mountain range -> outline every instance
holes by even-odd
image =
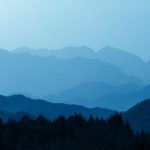
[[[150,88],[148,87],[145,88],[140,86],[136,84],[127,84],[119,86],[113,86],[109,84],[101,82],[87,82],[89,83],[84,83],[65,90],[59,94],[57,95],[48,95],[42,98],[48,101],[65,103],[70,104],[78,104],[83,105],[87,107],[105,107],[111,109],[113,109],[119,111],[125,111],[140,101],[146,98],[149,98],[150,96]]]
[[[55,50],[41,49],[32,49],[27,47],[23,47],[17,48],[12,51],[15,53],[29,53],[36,56],[40,56],[44,57],[49,56],[56,56],[57,58],[64,59],[72,58],[77,57],[91,58],[95,58],[95,52],[90,48],[86,46],[83,46],[79,47],[66,47],[62,49]]]
[[[139,86],[135,84],[130,84],[119,86],[114,86],[114,87],[110,85],[102,83],[86,83],[71,88],[64,91],[58,95],[47,95],[47,96],[42,99],[44,99],[48,101],[58,102],[70,104],[78,104],[83,105],[87,107],[103,107],[119,111],[125,111],[129,109],[129,108],[133,106],[137,103],[145,99],[146,99],[150,98],[150,86],[142,87]]]
[[[55,56],[44,57],[32,55],[28,53],[22,53],[18,54],[10,52],[4,50],[0,50],[0,90],[0,94],[6,95],[16,93],[26,93],[38,97],[42,97],[49,94],[54,94],[62,92],[66,89],[82,83],[89,82],[104,82],[113,85],[119,85],[131,83],[142,85],[141,79],[124,74],[119,68],[113,65],[106,63],[100,61],[96,59],[91,59],[80,57],[71,58],[67,59],[60,59]]]
[[[108,46],[105,47],[99,51],[95,51],[85,45],[80,47],[67,47],[62,49],[56,50],[49,50],[45,49],[35,50],[30,48],[24,47],[15,49],[11,52],[1,49],[0,52],[0,94],[4,95],[23,94],[29,97],[34,98],[41,98],[51,102],[58,103],[74,104],[81,105],[92,108],[93,107],[103,107],[120,111],[125,111],[137,103],[144,99],[150,98],[149,89],[149,77],[150,79],[149,70],[150,62],[146,62],[139,57],[123,50]]]
[[[147,62],[140,58],[140,57],[128,52],[124,50],[119,49],[111,46],[107,46],[97,51],[95,51],[92,49],[86,46],[83,46],[79,47],[67,47],[62,49],[56,50],[40,49],[38,50],[32,49],[25,47],[18,48],[12,51],[15,53],[25,53],[27,52],[33,55],[40,56],[56,56],[57,58],[66,59],[77,57],[81,57],[90,59],[94,59],[94,58],[103,62],[111,64],[118,67],[118,68],[126,74],[132,76],[142,79],[145,84],[149,84],[150,82],[150,68],[149,70],[150,63]]]

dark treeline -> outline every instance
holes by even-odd
[[[42,116],[40,116],[36,119],[31,119],[27,116],[23,117],[20,121],[9,120],[8,122],[4,124],[1,119],[0,124],[0,149],[3,150],[150,150],[150,135],[143,132],[137,133],[133,133],[133,132],[128,122],[123,120],[120,114],[115,114],[117,115],[112,116],[107,120],[100,119],[90,116],[88,120],[84,119],[81,115],[75,115],[68,118],[61,116],[56,119],[57,120],[51,121],[48,120]]]

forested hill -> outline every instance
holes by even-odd
[[[71,116],[67,119],[62,116],[58,117],[55,121],[49,121],[45,118],[43,116],[39,116],[36,120],[30,119],[27,117],[23,117],[19,122],[10,120],[4,125],[0,120],[0,148],[3,150],[150,150],[150,135],[143,132],[141,133],[134,134],[128,122],[124,122],[121,116],[117,114],[106,120],[99,120],[98,118],[94,118],[91,115],[87,121],[80,115]]]

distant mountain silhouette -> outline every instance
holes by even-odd
[[[86,46],[82,46],[80,47],[68,47],[61,49],[63,50],[58,50],[58,54],[57,52],[56,55],[58,58],[66,58],[64,59],[78,57],[91,58],[95,58],[95,52],[90,48]],[[56,51],[55,49],[54,51]]]
[[[32,55],[41,56],[58,56],[56,57],[65,59],[77,57],[91,58],[95,58],[95,52],[90,48],[86,46],[83,46],[79,47],[66,47],[62,49],[56,50],[40,49],[33,49],[26,47],[22,47],[14,49],[13,52],[18,53],[27,53],[25,52],[32,54]]]
[[[89,107],[103,106],[106,107],[115,109],[120,111],[125,110],[137,103],[139,99],[138,100],[139,93],[137,93],[144,89],[143,88],[136,84],[127,84],[119,86],[113,86],[106,83],[100,82],[87,82],[89,83],[84,83],[65,90],[58,95],[48,95],[45,97],[43,98],[49,101],[66,103],[71,104],[76,104],[83,105]],[[146,96],[146,94],[144,93],[142,94]]]
[[[50,56],[53,54],[49,51],[51,50],[45,49],[34,49],[27,47],[20,47],[15,49],[12,51],[12,52],[20,54],[23,53],[28,53],[36,56],[40,56],[45,57],[46,56]]]
[[[95,59],[79,58],[63,59],[59,59],[54,56],[46,57],[34,56],[28,53],[14,54],[16,53],[6,52],[0,51],[0,93],[4,95],[14,93],[27,93],[34,96],[41,97],[50,94],[54,94],[62,91],[73,86],[86,82],[105,82],[114,85],[119,85],[123,84],[134,83],[141,84],[141,80],[133,77],[128,76],[124,74],[116,67],[112,65],[105,63],[99,61]]]
[[[88,98],[93,99],[98,98],[103,95],[105,94],[112,93],[114,90],[115,92],[115,87],[106,83],[102,82],[90,82],[86,83],[83,83],[68,89],[63,91],[64,92],[61,92],[59,96],[62,97],[69,97],[67,98],[75,97]]]
[[[120,111],[125,111],[136,104],[136,103],[140,102],[145,99],[149,99],[150,97],[150,86],[146,86],[148,87],[143,88],[139,91],[135,92],[137,91],[127,92],[123,93],[123,92],[114,93],[106,95],[103,96],[98,99],[97,100],[97,106],[99,106],[100,104],[100,106],[109,108],[114,109]]]
[[[134,84],[127,84],[119,86],[113,86],[109,84],[102,82],[90,82],[86,83],[83,83],[79,85],[63,91],[60,95],[60,96],[69,97],[79,97],[83,98],[81,97],[88,98],[94,98],[92,99],[99,98],[101,96],[106,95],[112,93],[125,92],[123,93],[132,92],[139,91],[142,87],[138,86],[140,85]]]
[[[129,120],[133,128],[133,129],[138,130],[144,130],[150,132],[150,98],[149,100],[141,101],[143,102],[139,103],[127,111],[124,115],[125,118]]]
[[[57,50],[52,50],[42,49],[36,50],[24,47],[22,48],[15,49],[13,52],[17,53],[21,53],[26,52],[30,53],[34,55],[41,56],[57,56],[55,57],[60,58],[67,59],[77,57],[82,57],[90,59],[97,59],[106,63],[108,63],[118,67],[120,69],[126,74],[132,76],[136,76],[134,77],[140,78],[146,83],[144,84],[149,84],[150,82],[150,73],[149,66],[150,63],[148,63],[141,59],[140,57],[128,52],[114,47],[108,46],[105,47],[96,52],[88,47],[84,46],[80,46],[82,47],[69,47]]]
[[[118,67],[125,73],[129,75],[131,75],[140,78],[146,83],[150,83],[150,71],[147,63],[144,61],[139,57],[135,55],[120,49],[115,48],[110,46],[107,46],[97,52],[97,58],[102,61],[105,62],[109,63]]]
[[[22,114],[32,114],[29,116],[33,116],[36,117],[41,114],[42,115],[49,119],[53,119],[61,115],[63,115],[67,117],[76,113],[78,114],[80,113],[84,115],[82,116],[89,117],[91,113],[92,114],[95,116],[106,118],[115,113],[115,111],[102,108],[95,108],[91,109],[78,105],[68,105],[59,103],[59,104],[47,102],[48,101],[38,100],[34,100],[21,95],[13,95],[15,96],[10,96],[8,97],[4,96],[0,96],[0,110],[4,110],[3,111],[0,115],[3,113],[6,117],[11,115],[12,113],[15,114],[19,112],[27,112],[25,113],[17,114],[18,117],[22,116]],[[11,113],[8,113],[9,112]],[[16,118],[16,115],[15,116]]]

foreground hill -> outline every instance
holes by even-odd
[[[49,149],[56,150],[150,150],[150,134],[145,133],[143,132],[138,134],[134,134],[129,124],[124,121],[120,115],[117,114],[112,116],[107,120],[96,118],[96,119],[91,116],[87,119],[83,118],[82,115],[74,115],[67,118],[61,116],[51,121],[48,120],[42,116],[40,116],[36,119],[30,119],[27,117],[23,117],[19,122],[9,120],[5,125],[0,119],[0,146],[2,150],[51,150]]]
[[[34,100],[21,95],[14,95],[16,96],[11,96],[7,97],[3,96],[0,96],[0,118],[1,118],[6,122],[9,118],[17,120],[22,120],[20,119],[24,116],[28,116],[31,118],[37,118],[40,114],[47,118],[48,119],[55,119],[59,116],[63,116],[68,117],[75,114],[81,114],[86,118],[88,118],[91,114],[95,117],[98,116],[96,117],[107,119],[112,115],[116,113],[115,111],[107,109],[101,108],[96,108],[90,109],[82,106],[76,105],[72,105],[51,103],[46,101],[40,100]],[[143,130],[149,132],[150,132],[150,100],[146,100],[142,102],[137,104],[127,111],[123,113],[122,114],[125,119],[128,119],[134,131],[138,131]]]
[[[47,118],[49,119],[53,119],[59,116],[59,115],[63,115],[67,117],[76,113],[79,114],[79,113],[83,114],[83,116],[87,117],[91,114],[93,114],[95,116],[106,118],[115,113],[116,112],[111,110],[100,108],[96,108],[90,109],[82,106],[76,105],[71,105],[61,104],[51,103],[46,101],[40,100],[35,100],[28,98],[24,96],[18,95],[14,95],[16,96],[11,96],[7,97],[3,96],[0,96],[0,110],[3,110],[7,112],[14,113],[22,112],[26,112],[36,117],[37,116],[40,114],[41,114]]]
[[[25,116],[27,116],[31,118],[34,118],[34,116],[28,113],[24,112],[21,111],[21,112],[14,113],[6,111],[7,110],[0,110],[0,118],[5,122],[6,122],[10,119],[19,121],[20,120]]]
[[[150,98],[149,100],[141,101],[143,102],[139,103],[130,109],[126,112],[124,113],[124,117],[129,120],[133,128],[133,129],[138,130],[142,130],[142,129],[146,131],[150,132]]]

